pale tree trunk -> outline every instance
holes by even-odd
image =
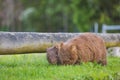
[[[4,0],[2,5],[3,9],[1,15],[2,13],[2,26],[8,27],[6,28],[10,30],[8,31],[14,31],[18,29],[20,29],[20,27],[18,27],[22,24],[21,23],[19,19],[19,17],[22,11],[22,6],[20,0]]]
[[[22,24],[20,18],[20,16],[23,10],[23,8],[22,4],[20,0],[16,0],[15,3],[15,12],[14,10],[15,14],[14,20],[15,24],[15,30],[18,31],[22,31],[22,26],[21,28]]]
[[[13,23],[14,25],[14,0],[4,0],[3,3],[3,11],[4,17],[2,21],[2,26],[7,26],[9,30],[12,25]]]

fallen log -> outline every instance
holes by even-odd
[[[28,32],[0,32],[0,55],[16,54],[32,53],[39,53],[46,52],[46,48],[47,48],[55,44],[63,41],[63,42],[75,36],[82,34],[83,33],[44,33]],[[111,47],[120,46],[120,34],[98,34],[100,33],[96,34],[101,37],[105,40],[106,44],[107,49],[109,47]]]

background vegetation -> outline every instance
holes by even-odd
[[[0,80],[120,80],[120,58],[114,57],[108,57],[108,65],[106,66],[102,66],[95,63],[84,63],[80,65],[70,65],[64,66],[52,65],[48,63],[46,58],[46,54],[29,54],[25,55],[8,55],[0,56]]]
[[[91,31],[94,24],[96,21],[100,26],[103,24],[120,24],[120,0],[58,0],[60,1],[56,0],[0,0],[0,30],[5,31],[29,31],[48,32],[75,32],[82,31],[80,32],[87,31]]]

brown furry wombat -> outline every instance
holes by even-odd
[[[107,64],[106,53],[106,49],[105,44],[102,38],[99,37],[92,33],[85,33],[83,34],[82,34],[71,39],[70,39],[67,41],[63,43],[61,43],[47,49],[47,58],[49,63],[54,64],[60,64],[64,65],[73,64],[80,64],[82,62],[95,62],[99,63],[103,65],[106,65]]]

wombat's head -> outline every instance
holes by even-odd
[[[59,63],[58,50],[56,46],[54,46],[47,49],[47,59],[49,63],[54,64],[59,64]]]
[[[54,64],[61,64],[60,55],[61,47],[62,49],[63,42],[59,44],[57,44],[54,46],[47,49],[47,59],[49,63]]]
[[[72,60],[74,58],[76,51],[76,47],[74,46],[67,46],[63,43],[59,43],[61,44],[58,44],[54,46],[47,49],[47,59],[49,63],[54,64],[69,64],[65,62],[68,62],[68,61],[71,57]],[[70,55],[70,53],[71,53],[71,54]],[[67,60],[67,61],[66,61],[66,60]]]

